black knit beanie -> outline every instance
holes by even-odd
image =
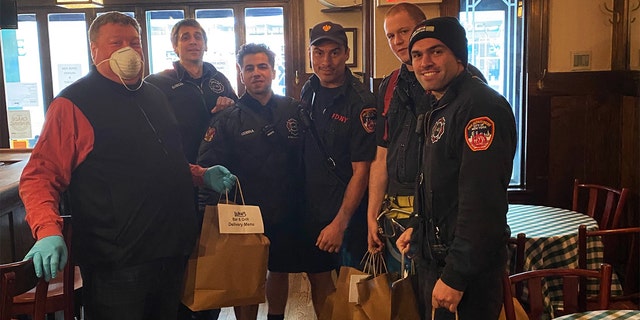
[[[420,23],[415,27],[410,39],[409,47],[408,48],[410,53],[413,46],[419,40],[427,38],[434,38],[439,40],[449,48],[457,58],[461,60],[463,65],[466,67],[468,63],[468,54],[466,33],[464,28],[455,17],[437,17],[436,18],[428,19]]]

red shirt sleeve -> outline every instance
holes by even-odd
[[[198,165],[190,164],[189,164],[192,176],[192,178],[194,186],[198,186],[199,187],[204,185],[204,174],[208,168],[204,168]]]
[[[26,220],[30,226],[34,237],[38,240],[44,237],[55,235],[62,235],[62,220],[59,215],[59,207],[60,193],[67,189],[74,169],[84,161],[93,148],[94,140],[93,128],[82,112],[69,100],[65,98],[56,98],[49,107],[40,137],[20,177],[19,191],[26,210]]]

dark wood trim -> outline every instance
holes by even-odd
[[[285,22],[285,35],[288,35],[286,41],[287,45],[285,49],[286,57],[291,57],[285,60],[285,68],[288,72],[286,79],[287,95],[298,99],[299,97],[303,82],[300,81],[300,75],[305,73],[305,57],[306,51],[304,23],[300,22],[304,20],[304,1],[292,1],[289,5],[285,7],[285,16],[290,17]]]
[[[460,0],[443,0],[441,4],[438,6],[440,6],[440,10],[441,16],[448,16],[457,17],[459,16],[460,8]]]
[[[49,43],[48,22],[47,11],[44,9],[36,9],[36,17],[38,33],[38,38],[40,53],[40,64],[42,85],[44,113],[46,113],[48,107],[53,99],[53,93],[51,54]]]
[[[110,8],[116,6],[135,6],[137,5],[144,6],[160,4],[165,4],[174,6],[179,3],[186,6],[191,5],[202,5],[202,4],[218,6],[229,6],[246,1],[228,0],[192,0],[180,2],[176,2],[175,0],[156,0],[152,1],[144,0],[129,1],[125,0],[109,0],[107,6]],[[66,9],[57,7],[55,4],[55,0],[21,0],[17,3],[20,8],[31,7],[41,7],[58,8],[62,10],[68,10]],[[273,3],[274,0],[251,0],[252,3]],[[298,0],[275,0],[280,3],[294,3]]]
[[[362,51],[363,60],[362,65],[363,82],[367,87],[371,88],[373,73],[373,69],[374,53],[372,49],[375,39],[373,31],[375,28],[372,17],[375,11],[374,0],[363,0],[362,21],[363,19]]]
[[[547,73],[544,79],[544,87],[541,91],[535,83],[530,83],[529,91],[530,96],[545,95],[556,96],[563,95],[590,95],[599,92],[606,92],[626,96],[638,96],[640,72],[636,71],[600,71],[596,72],[577,72]]]
[[[630,64],[630,41],[629,2],[628,0],[613,0],[613,13],[610,21],[612,24],[612,47],[611,66],[612,70],[629,70]]]
[[[0,81],[0,137],[7,137],[0,139],[0,148],[10,148],[9,142],[8,119],[8,115],[6,101],[4,79],[4,64],[3,59],[0,59],[0,75],[4,81]]]
[[[525,14],[527,27],[527,32],[525,32],[527,39],[527,60],[526,69],[529,80],[529,87],[533,84],[535,89],[539,86],[544,86],[544,78],[547,72],[548,58],[548,49],[549,45],[548,38],[548,0],[533,0],[529,1],[525,1]]]

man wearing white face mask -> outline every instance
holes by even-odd
[[[59,215],[60,193],[66,193],[65,207],[71,212],[74,232],[72,242],[75,261],[80,267],[84,283],[83,296],[86,319],[99,320],[175,319],[186,260],[194,246],[197,226],[193,196],[193,184],[203,184],[220,192],[230,188],[235,178],[226,168],[219,166],[205,168],[189,165],[184,157],[177,125],[166,99],[159,89],[142,81],[142,54],[139,25],[133,18],[118,12],[110,12],[96,18],[89,30],[91,54],[95,66],[86,76],[67,87],[51,102],[41,136],[21,177],[20,194],[27,212],[26,218],[37,241],[24,259],[33,259],[37,275],[48,280],[62,269],[67,259],[66,247],[61,235],[62,221]]]

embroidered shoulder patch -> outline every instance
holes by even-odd
[[[218,94],[220,94],[224,92],[224,86],[221,82],[217,80],[212,78],[213,79],[210,79],[208,84],[210,89],[215,93]]]
[[[375,132],[377,113],[375,108],[366,108],[361,111],[360,117],[361,123],[363,127],[367,133],[371,133]]]
[[[288,131],[288,138],[297,138],[299,137],[298,124],[297,120],[293,118],[291,118],[286,121],[286,127]]]
[[[488,117],[478,117],[480,118],[475,118],[469,121],[465,128],[465,140],[469,148],[473,151],[480,151],[487,150],[490,146],[493,140],[495,128],[494,122]]]
[[[213,139],[216,133],[216,131],[215,127],[209,127],[206,132],[204,137],[204,141],[209,142],[211,142]]]
[[[440,117],[434,124],[431,131],[431,135],[430,137],[431,143],[435,143],[440,140],[440,139],[444,133],[446,121],[444,117]]]

